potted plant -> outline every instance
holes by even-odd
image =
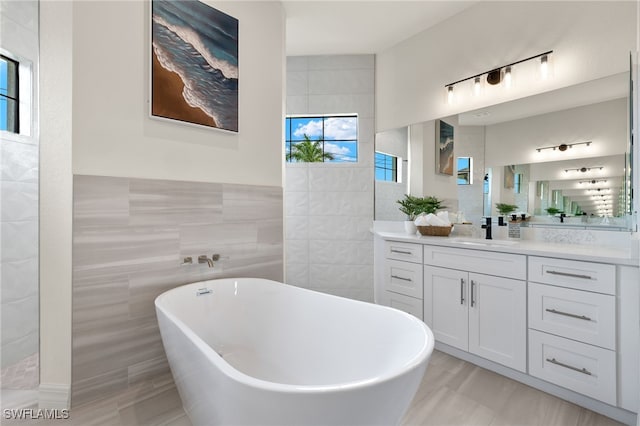
[[[405,231],[409,234],[414,234],[418,231],[414,223],[415,218],[419,214],[418,210],[419,198],[412,196],[406,193],[404,198],[396,201],[400,206],[399,210],[407,216],[407,220],[404,221],[405,227]]]
[[[504,220],[504,218],[508,216],[511,213],[517,210],[519,206],[505,203],[496,203],[496,207],[500,215],[498,219],[499,221],[499,226],[505,226],[506,224]]]
[[[417,231],[414,221],[418,215],[423,214],[435,213],[439,209],[446,208],[442,205],[442,201],[433,196],[423,197],[418,197],[405,194],[404,199],[395,201],[400,205],[399,210],[407,216],[407,220],[405,222],[405,229],[408,234],[415,234]]]
[[[563,213],[562,212],[560,209],[553,207],[549,207],[545,209],[548,215],[553,216],[554,216],[559,213]]]

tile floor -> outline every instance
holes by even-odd
[[[562,426],[611,426],[620,424],[610,419],[522,384],[443,353],[436,351],[433,355],[427,372],[411,406],[403,421],[402,425],[464,425],[517,426],[521,425]],[[107,426],[192,426],[184,412],[172,378],[168,375],[135,386],[117,395],[73,408],[69,421],[0,421],[1,425],[12,425]]]

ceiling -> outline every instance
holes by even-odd
[[[547,113],[578,107],[620,98],[627,97],[629,92],[629,73],[626,72],[572,86],[495,105],[488,107],[462,113],[458,115],[458,124],[463,125],[473,126],[490,125],[520,119]]]
[[[433,1],[429,0],[399,1],[342,1],[332,0],[316,1],[298,0],[282,2],[286,13],[286,52],[288,56],[349,54],[373,54],[381,52],[414,35],[443,21],[475,4],[475,1]]]

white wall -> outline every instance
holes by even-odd
[[[149,119],[148,114],[149,49],[149,1],[91,1],[74,3],[73,52],[74,75],[73,170],[75,174],[270,185],[282,186],[282,134],[284,63],[282,57],[284,38],[284,20],[282,6],[277,2],[205,2],[239,19],[239,133],[235,134]]]
[[[376,129],[379,131],[433,119],[607,76],[628,70],[630,51],[636,51],[637,2],[545,2],[531,1],[527,2],[482,2],[376,56]],[[477,100],[450,106],[446,103],[444,84],[553,49],[554,77],[546,81],[527,81],[516,85],[511,92],[484,96]]]
[[[65,394],[70,383],[71,337],[71,262],[72,174],[136,177],[282,186],[282,130],[284,74],[284,18],[281,4],[277,2],[213,2],[209,3],[240,20],[240,130],[239,135],[188,127],[177,123],[165,123],[148,118],[148,61],[149,25],[148,2],[136,1],[49,2],[41,3],[41,126],[42,130],[41,175],[41,278],[42,382],[52,393],[56,389]]]
[[[0,237],[2,248],[0,256],[2,273],[0,294],[2,319],[0,335],[2,342],[0,359],[4,368],[38,352],[39,329],[38,298],[38,166],[39,154],[37,128],[38,18],[38,1],[7,2],[3,0],[0,4],[0,46],[7,54],[20,62],[19,80],[20,84],[20,135],[4,132],[0,133],[0,204],[2,208]],[[2,386],[8,386],[5,381]]]
[[[358,160],[356,164],[308,163],[287,163],[285,173],[285,220],[286,224],[285,241],[286,283],[360,300],[373,301],[373,241],[370,229],[373,218],[374,109],[374,56],[370,55],[287,57],[287,115],[358,113]]]
[[[607,156],[625,153],[628,145],[627,98],[609,101],[492,125],[486,126],[486,162],[488,167],[516,164],[534,163],[581,158]],[[591,146],[582,145],[576,146],[564,152],[547,150],[538,153],[535,148],[558,145],[564,143],[568,144],[592,140]]]

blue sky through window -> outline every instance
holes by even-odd
[[[286,152],[290,154],[291,146],[297,142],[305,140],[305,135],[313,141],[320,141],[324,152],[333,154],[334,159],[325,161],[334,163],[341,162],[357,162],[358,151],[357,146],[357,116],[317,116],[313,117],[287,117],[285,129],[286,143]]]

